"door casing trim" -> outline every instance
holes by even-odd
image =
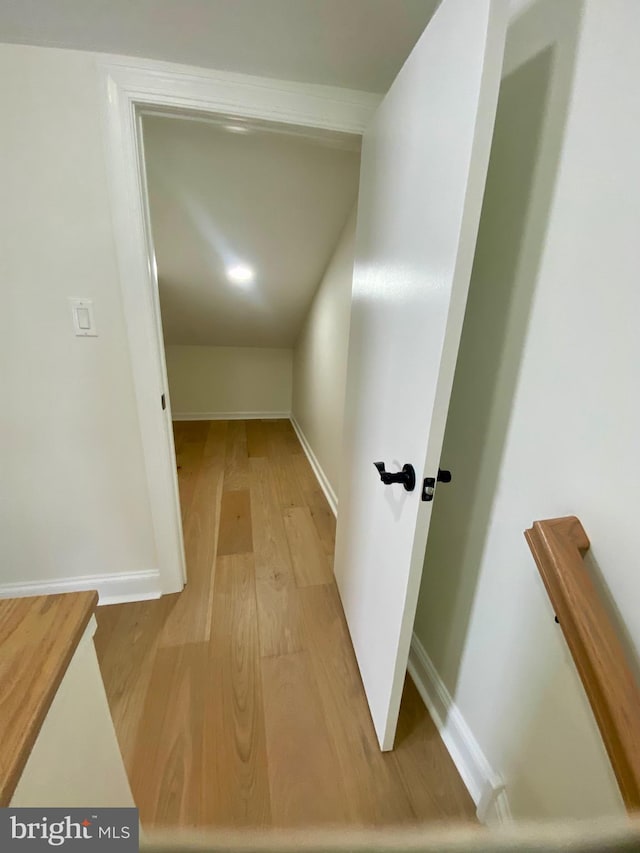
[[[148,493],[162,594],[180,591],[187,579],[171,420],[171,413],[161,324],[155,256],[149,219],[141,129],[141,114],[146,110],[208,114],[274,122],[344,133],[362,135],[382,98],[378,95],[339,88],[298,83],[125,57],[109,56],[97,58],[105,136],[107,173],[122,298]],[[161,409],[160,398],[164,392],[168,400],[165,412]]]

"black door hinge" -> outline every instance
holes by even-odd
[[[166,400],[164,392],[161,396],[161,402],[162,410],[164,411],[166,408]]]

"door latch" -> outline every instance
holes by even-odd
[[[424,479],[421,500],[427,502],[432,501],[435,491],[435,487],[436,481],[439,482],[447,483],[451,482],[452,478],[451,472],[448,470],[438,469],[437,478],[429,477]]]

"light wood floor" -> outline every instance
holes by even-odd
[[[96,645],[112,714],[143,825],[248,826],[376,825],[473,818],[474,807],[410,679],[406,682],[395,752],[379,752],[333,576],[334,518],[288,421],[181,422],[174,426],[189,584],[182,593],[157,600],[99,608]]]

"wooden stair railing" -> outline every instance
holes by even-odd
[[[618,634],[583,561],[583,556],[589,548],[590,542],[578,518],[571,516],[534,522],[525,534],[581,679],[595,717],[627,810],[631,812],[640,811],[640,690],[634,678]]]

